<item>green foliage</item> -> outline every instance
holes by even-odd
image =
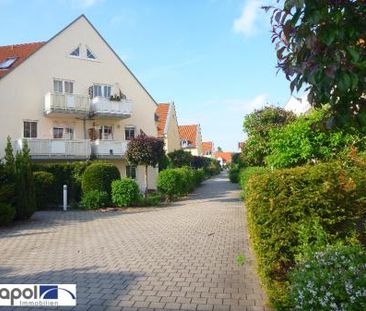
[[[177,168],[185,166],[191,166],[192,160],[193,162],[193,157],[191,153],[181,149],[168,153],[167,155],[170,161],[172,169],[173,168]]]
[[[16,212],[15,207],[10,204],[6,203],[0,202],[0,226],[5,226],[10,225],[14,218],[15,218]]]
[[[239,254],[238,256],[237,254],[236,261],[238,265],[239,266],[243,266],[245,264],[246,260],[246,258],[244,254]]]
[[[36,210],[36,200],[34,188],[34,183],[32,169],[31,159],[30,155],[30,151],[26,140],[24,140],[23,145],[22,151],[17,153],[15,161],[15,168],[16,190],[16,219],[22,220],[30,218]]]
[[[147,197],[146,198],[141,195],[140,194],[136,204],[136,205],[140,207],[151,206],[158,206],[161,202],[161,198],[162,200],[161,194],[157,193],[149,193]]]
[[[36,203],[38,209],[47,208],[50,203],[53,200],[54,196],[54,190],[55,180],[54,176],[50,173],[45,171],[37,171],[33,173],[35,191]]]
[[[305,164],[312,161],[327,160],[337,157],[342,153],[345,154],[349,150],[348,146],[357,145],[362,151],[365,147],[365,140],[360,138],[364,135],[352,129],[345,129],[334,128],[330,129],[328,125],[331,120],[331,115],[328,108],[324,107],[323,109],[315,110],[309,115],[301,116],[293,122],[279,129],[271,131],[269,137],[269,145],[271,150],[271,154],[267,156],[266,160],[269,165],[276,168],[291,167]]]
[[[81,207],[85,209],[96,209],[106,207],[110,203],[110,199],[108,193],[104,191],[96,190],[91,190],[91,191],[84,193],[82,197],[81,203]]]
[[[248,181],[252,176],[256,176],[264,173],[269,171],[267,168],[263,167],[248,167],[241,169],[239,175],[239,181],[241,188],[242,188],[244,197],[245,197],[246,186]]]
[[[332,244],[338,241],[352,242],[356,238],[363,242],[365,232],[359,228],[364,228],[366,211],[366,202],[364,192],[366,184],[366,163],[364,159],[358,158],[350,158],[346,161],[339,161],[319,164],[314,166],[307,166],[290,169],[275,170],[250,177],[245,187],[246,204],[249,227],[254,248],[256,252],[259,269],[267,287],[270,297],[275,306],[280,309],[287,306],[288,271],[309,247],[321,246],[324,241]]]
[[[185,186],[182,174],[177,170],[179,169],[167,169],[165,170],[160,172],[158,176],[157,183],[157,187],[159,192],[166,196],[171,200],[181,195],[184,191]]]
[[[237,183],[239,182],[239,178],[240,168],[238,164],[231,164],[229,170],[229,178],[232,183]]]
[[[244,131],[248,134],[248,138],[243,147],[241,159],[242,159],[244,165],[249,166],[263,166],[265,163],[265,157],[270,154],[270,148],[268,142],[269,134],[271,130],[280,128],[280,127],[293,121],[295,118],[294,114],[279,107],[268,106],[262,109],[256,110],[252,113],[246,116],[243,123]]]
[[[97,190],[107,192],[109,196],[111,193],[111,185],[112,181],[117,180],[121,178],[120,173],[118,169],[115,165],[108,163],[101,162],[97,162],[92,164],[86,168],[83,175],[81,184],[83,193],[89,192],[93,190]]]
[[[140,191],[138,186],[136,182],[132,179],[128,178],[123,178],[119,180],[114,180],[112,183],[112,200],[114,204],[120,207],[124,207],[133,205],[138,200]]]
[[[366,61],[366,43],[364,31],[366,27],[366,6],[364,1],[346,0],[342,1],[284,1],[282,7],[273,9],[272,23],[273,27],[273,41],[276,45],[277,50],[278,66],[285,74],[287,79],[291,81],[291,90],[298,90],[304,85],[309,89],[311,102],[319,106],[330,103],[341,124],[351,120],[359,123],[361,127],[365,127],[365,102],[364,95],[366,91]]]
[[[5,170],[9,177],[10,176],[15,176],[15,164],[14,151],[11,143],[11,139],[9,135],[7,138],[7,142],[5,150],[4,164]]]
[[[99,162],[85,161],[75,161],[71,162],[66,162],[43,164],[33,164],[33,171],[45,171],[52,174],[54,178],[53,190],[49,197],[49,205],[56,205],[62,203],[63,191],[63,185],[67,184],[68,188],[68,198],[71,203],[79,202],[81,199],[81,184],[82,176],[86,168],[93,163],[97,163]]]
[[[221,167],[218,160],[212,159],[208,159],[210,160],[207,166],[204,167],[204,172],[205,170],[206,175],[210,176],[214,176],[219,174],[221,171]]]
[[[290,303],[293,310],[306,311],[313,311],[346,310],[353,311],[366,310],[366,297],[365,293],[366,283],[366,275],[365,271],[366,263],[366,255],[365,250],[358,246],[331,246],[322,251],[316,252],[311,255],[304,261],[300,263],[290,275]]]

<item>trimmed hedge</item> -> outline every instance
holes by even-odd
[[[238,164],[231,164],[229,170],[229,178],[232,183],[237,183],[239,182],[240,168]]]
[[[85,209],[96,209],[104,207],[106,207],[110,202],[109,196],[107,192],[103,191],[96,190],[92,190],[88,192],[83,194],[81,202],[81,207]]]
[[[188,167],[184,167],[180,168],[172,169],[167,169],[159,173],[157,183],[157,187],[160,193],[167,197],[170,201],[178,197],[186,195],[194,190],[194,188],[200,184],[204,179],[205,174],[203,169],[192,169]]]
[[[245,191],[246,185],[249,179],[253,176],[259,175],[269,171],[269,169],[265,167],[248,167],[241,169],[239,175],[239,182],[245,196]]]
[[[115,180],[121,179],[120,173],[118,169],[115,165],[108,163],[101,162],[97,162],[92,164],[86,168],[81,180],[81,185],[83,193],[86,193],[93,190],[103,191],[108,193],[109,196],[111,193],[111,183]]]
[[[364,230],[366,210],[365,190],[366,186],[366,162],[358,157],[347,161],[338,161],[289,169],[276,170],[250,177],[245,187],[246,191],[246,204],[249,228],[253,245],[257,255],[259,271],[264,280],[271,300],[276,308],[283,309],[288,307],[287,293],[288,287],[288,271],[295,265],[296,259],[303,255],[305,242],[310,245],[317,242],[319,229],[324,232],[324,239],[331,244],[341,240],[347,242],[356,236],[360,241],[365,241]]]
[[[13,220],[14,219],[16,214],[16,210],[15,207],[7,203],[1,203],[0,201],[0,226],[5,226],[10,225]]]
[[[114,180],[111,185],[112,189],[112,200],[114,204],[120,207],[123,207],[130,206],[137,202],[139,198],[140,191],[137,183],[133,179],[129,178],[123,178],[119,180]]]
[[[54,189],[55,179],[52,173],[51,173],[44,171],[37,171],[33,173],[35,190],[37,208],[40,209],[47,208],[47,207],[54,197]]]

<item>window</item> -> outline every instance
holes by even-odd
[[[73,92],[74,86],[73,88],[74,82],[72,81],[58,79],[54,79],[54,92],[57,93],[66,93],[73,94]]]
[[[16,61],[17,57],[10,57],[6,59],[0,63],[0,69],[7,69]]]
[[[89,48],[87,48],[86,52],[87,50],[87,58],[90,59],[96,59],[96,57],[95,56]]]
[[[135,128],[130,126],[129,127],[125,127],[125,140],[130,140],[134,138],[135,136]]]
[[[58,128],[54,127],[53,130],[53,138],[56,139],[62,139],[63,137],[63,128]]]
[[[23,133],[23,137],[26,138],[37,138],[37,122],[35,121],[24,121],[23,126],[24,130]]]
[[[77,48],[73,50],[70,54],[72,56],[79,57],[80,55],[80,47],[77,47]]]
[[[134,166],[127,165],[126,168],[126,176],[133,179],[136,179],[136,167]]]
[[[72,128],[65,128],[64,131],[64,135],[65,139],[72,140],[74,139],[74,129]]]
[[[111,94],[111,86],[109,85],[103,85],[95,84],[93,87],[93,97],[101,97],[110,98]]]
[[[112,140],[113,138],[113,133],[112,126],[102,126],[100,129],[100,136],[99,138],[103,140]]]

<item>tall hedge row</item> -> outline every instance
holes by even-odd
[[[329,243],[340,241],[351,242],[357,240],[365,242],[365,232],[366,198],[365,194],[366,184],[366,162],[358,157],[344,161],[337,161],[288,169],[269,171],[251,176],[246,184],[246,204],[249,228],[253,245],[257,255],[259,271],[266,284],[270,298],[277,309],[286,309],[287,305],[288,275],[289,270],[295,265],[296,259],[303,254],[305,244],[311,245],[321,238],[319,232],[324,232],[324,239]]]

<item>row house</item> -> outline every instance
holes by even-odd
[[[202,156],[202,138],[201,129],[199,124],[196,124],[192,125],[180,125],[179,128],[179,135],[182,149],[191,153],[192,155],[197,156]]]
[[[214,153],[214,143],[212,141],[208,141],[206,142],[202,142],[202,155],[205,157],[212,158]]]
[[[135,178],[142,187],[144,180],[144,171],[142,167],[130,167],[124,159],[128,141],[141,132],[157,137],[155,114],[157,103],[115,52],[85,16],[82,15],[46,42],[13,45],[0,47],[0,97],[2,130],[0,136],[0,159],[4,154],[6,137],[11,136],[16,149],[21,149],[23,140],[27,140],[31,151],[32,160],[44,162],[67,160],[83,160],[93,158],[112,162],[119,168],[121,175]],[[149,188],[155,188],[157,169],[149,168]]]

